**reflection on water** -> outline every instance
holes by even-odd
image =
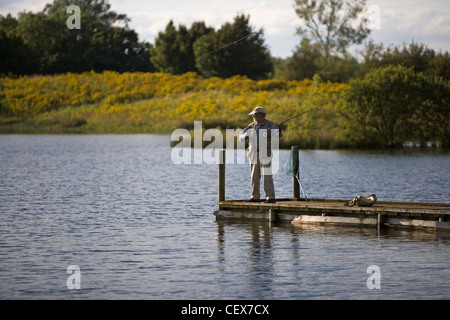
[[[304,225],[300,228],[289,224],[270,224],[263,222],[216,222],[213,213],[217,206],[217,167],[212,165],[175,165],[170,158],[169,136],[139,135],[1,135],[0,140],[0,299],[323,299],[395,299],[450,298],[450,275],[448,266],[450,247],[448,235],[417,231],[387,230],[377,233],[376,229]],[[332,198],[351,199],[358,194],[375,193],[380,200],[403,200],[448,202],[450,189],[449,171],[450,157],[444,153],[404,153],[321,151],[300,152],[302,184],[310,198]],[[228,165],[226,169],[226,199],[246,198],[251,194],[249,165]],[[292,178],[280,172],[274,178],[277,197],[289,197],[292,193]],[[381,290],[369,290],[366,285],[369,265],[379,265],[381,272]],[[66,285],[69,265],[79,265],[81,273],[81,290],[69,290]],[[280,163],[286,161],[289,151],[281,150]]]
[[[450,274],[447,267],[450,241],[450,234],[423,230],[388,229],[380,230],[368,227],[344,227],[340,226],[307,224],[300,226],[251,221],[245,222],[217,221],[218,260],[222,277],[227,277],[230,273],[241,275],[242,299],[248,294],[259,299],[390,299],[401,299],[411,297],[440,299],[449,297],[450,287],[445,281],[432,284],[433,272],[441,273],[439,279],[445,279]],[[366,284],[369,274],[367,268],[372,265],[380,266],[382,290],[369,290]],[[428,257],[435,257],[435,253],[443,254],[434,263],[434,268],[429,263]],[[246,263],[237,266],[231,262],[237,257]]]

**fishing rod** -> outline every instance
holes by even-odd
[[[288,121],[289,121],[302,115],[318,108],[323,107],[323,106],[336,101],[339,100],[339,99],[349,95],[351,93],[346,93],[348,94],[343,95],[331,100],[326,101],[326,102],[302,112],[291,117],[286,120],[279,123],[280,124],[282,125]]]

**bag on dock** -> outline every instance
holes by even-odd
[[[345,206],[352,206],[356,205],[361,206],[370,206],[374,205],[377,201],[377,198],[375,194],[370,194],[372,195],[364,196],[357,196],[352,200],[345,203]]]

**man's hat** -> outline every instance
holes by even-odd
[[[264,108],[260,106],[256,107],[255,107],[253,111],[250,113],[249,114],[249,115],[253,115],[257,113],[261,113],[265,115],[266,113]]]

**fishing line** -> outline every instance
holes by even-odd
[[[203,55],[208,55],[214,53],[227,47],[237,43],[245,39],[250,36],[250,35],[255,32],[250,32],[250,33],[243,37],[235,41],[220,48],[214,50]]]
[[[348,94],[343,95],[331,100],[326,101],[326,102],[311,108],[307,110],[295,115],[291,117],[286,120],[285,120],[280,123],[286,123],[286,122],[298,117],[311,111],[324,106],[328,104],[336,101],[339,100],[339,99],[349,95],[351,93],[346,93]]]
[[[287,161],[286,161],[284,169],[285,169],[286,174],[289,174],[296,178],[298,182],[300,190],[300,195],[302,191],[306,201],[308,201],[308,197],[305,191],[302,186],[300,179],[300,175],[301,167],[305,169],[303,164],[302,161],[298,160],[299,167],[297,173],[295,173],[292,167],[293,161],[293,150],[291,150],[291,152]],[[282,122],[280,123],[283,124],[288,121],[300,116],[311,111],[338,100],[343,97],[347,96],[351,93],[346,93],[348,94],[343,95],[331,100],[329,100],[319,105],[313,107],[307,110],[293,116]],[[291,167],[288,167],[290,163]],[[307,170],[302,170],[305,171]]]
[[[219,48],[203,54],[200,57],[208,56],[209,55],[217,52],[228,47],[244,40],[254,33],[255,32],[250,32],[250,33],[241,38],[223,46]],[[176,68],[185,64],[192,62],[196,60],[196,58],[189,60],[187,60],[175,66],[175,68]]]
[[[429,1],[424,1],[412,3],[408,3],[396,5],[390,6],[381,6],[384,8],[395,8],[411,6],[424,4],[428,4],[434,2],[439,2],[443,0],[431,0]],[[409,1],[410,0],[406,1],[409,2]]]

